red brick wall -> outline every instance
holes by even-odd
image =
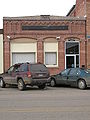
[[[76,6],[75,7],[71,12],[69,16],[76,17],[74,16],[82,17],[86,15],[86,2],[85,1],[87,0],[76,0]]]
[[[85,16],[86,14],[86,5],[85,0],[76,0],[76,16]]]
[[[69,16],[74,17],[76,16],[76,13],[75,8],[69,15]]]
[[[86,13],[87,17],[86,24],[86,30],[87,34],[86,32],[87,40],[87,67],[90,68],[90,0],[86,0]]]

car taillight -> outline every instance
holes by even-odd
[[[29,79],[31,76],[31,72],[27,72],[27,75]]]

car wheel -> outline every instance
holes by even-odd
[[[38,89],[43,89],[47,86],[45,84],[37,86],[40,88]]]
[[[25,89],[25,85],[22,79],[19,79],[18,82],[18,89],[21,91]]]
[[[86,84],[85,80],[79,80],[78,83],[78,88],[83,90],[84,89],[86,88]]]
[[[5,88],[5,83],[3,79],[1,77],[0,80],[0,86],[1,88]]]
[[[53,87],[57,84],[56,83],[54,79],[51,79],[50,84],[51,87]]]

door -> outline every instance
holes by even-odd
[[[68,68],[79,68],[79,55],[66,55],[66,59],[65,62],[66,68],[65,66],[66,70]]]
[[[78,78],[79,78],[79,73],[80,73],[78,68],[72,68],[69,73],[68,78],[68,84],[71,85],[75,85],[76,86]]]
[[[75,67],[75,59],[74,61],[75,57],[76,56],[66,56],[66,68],[71,68]]]
[[[80,58],[79,51],[80,48],[79,47],[79,42],[75,41],[67,41],[65,45],[65,69],[70,68],[74,68],[79,67],[80,63],[80,59],[79,61]]]
[[[67,79],[70,69],[67,69],[61,72],[61,73],[57,75],[57,81],[56,79],[57,83],[58,84],[67,84]]]
[[[14,68],[13,66],[11,67],[6,71],[8,72],[5,72],[4,77],[3,77],[6,83],[11,84],[12,83],[12,79],[14,79],[12,76],[12,75]]]

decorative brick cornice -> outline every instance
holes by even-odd
[[[69,17],[63,16],[48,16],[49,19],[47,19],[47,17],[42,16],[44,17],[40,16],[27,16],[23,17],[5,17],[3,18],[5,22],[6,21],[14,21],[12,20],[17,21],[17,20],[20,21],[24,20],[27,21],[54,21],[52,20],[57,21],[61,21],[66,20],[64,21],[77,20],[85,20],[85,18],[83,17],[71,17],[67,16]]]

